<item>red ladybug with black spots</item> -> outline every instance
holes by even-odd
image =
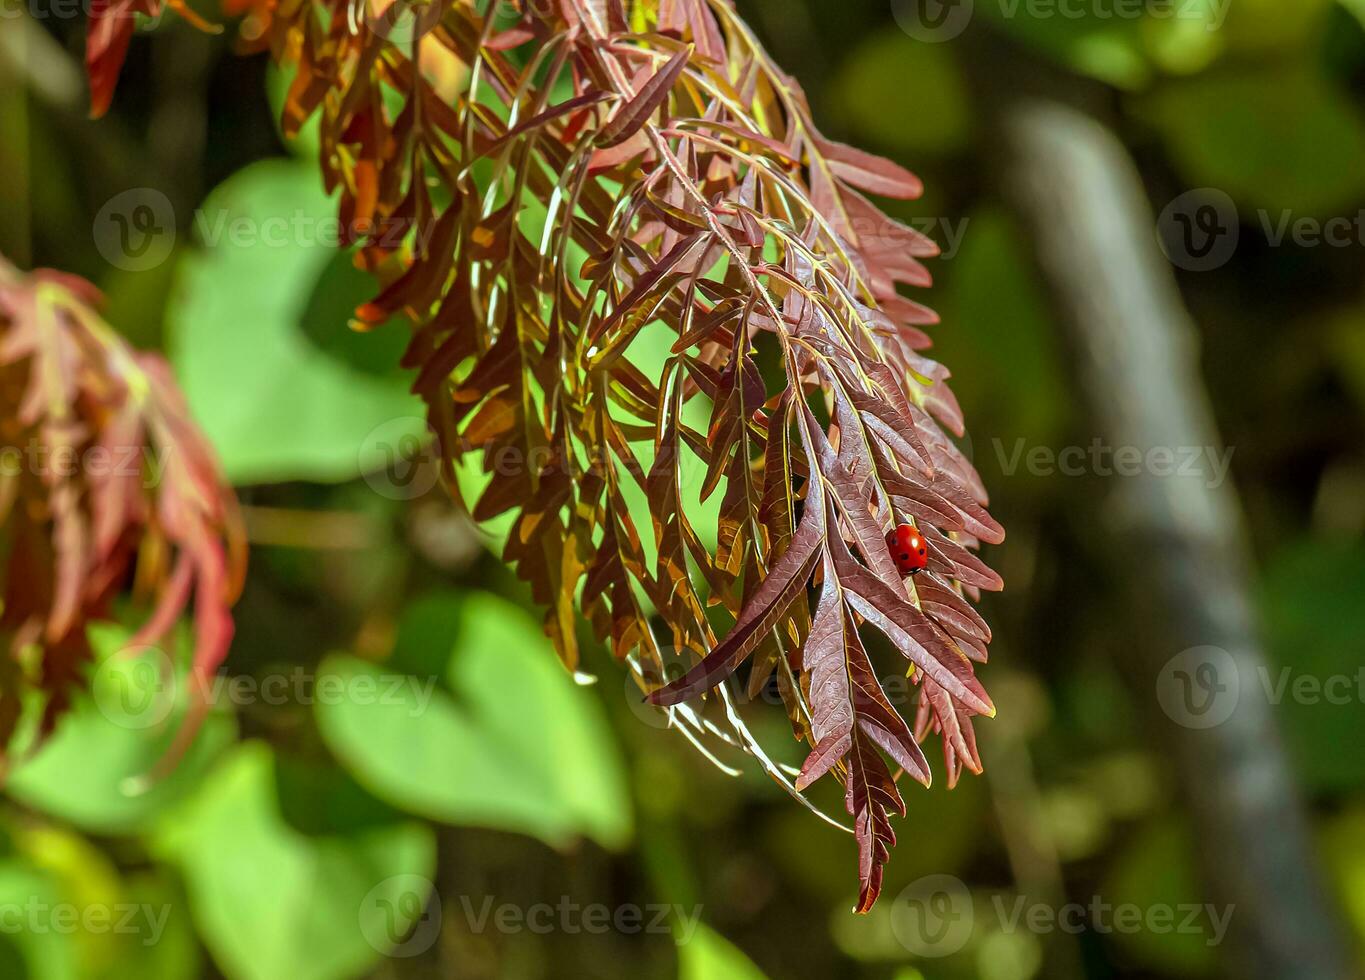
[[[909,524],[900,524],[887,535],[887,543],[893,560],[902,576],[913,576],[924,570],[928,563],[927,543],[924,538],[914,526]]]

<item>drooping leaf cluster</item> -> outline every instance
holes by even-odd
[[[799,85],[775,65],[728,0],[438,0],[413,8],[369,0],[233,0],[246,17],[243,36],[295,71],[283,118],[287,133],[320,118],[322,174],[340,194],[341,219],[382,289],[356,316],[363,327],[403,313],[417,326],[407,354],[451,479],[462,456],[481,459],[487,488],[467,505],[478,521],[515,515],[505,555],[547,611],[545,626],[569,668],[577,667],[580,617],[640,676],[650,696],[698,746],[717,739],[751,752],[796,796],[828,772],[841,780],[860,847],[861,911],[875,902],[893,835],[889,815],[905,810],[897,775],[930,782],[921,740],[940,733],[949,781],[980,766],[971,719],[995,710],[975,675],[991,636],[971,601],[1002,582],[974,553],[980,543],[1002,540],[977,473],[950,437],[964,432],[945,369],[925,354],[936,315],[897,289],[930,285],[931,240],[885,214],[867,195],[914,200],[922,185],[903,168],[822,136]],[[809,755],[799,772],[773,764],[748,731],[727,678],[748,662],[747,694],[774,687]],[[912,726],[885,693],[862,626],[882,634],[912,671],[919,697]],[[912,521],[929,543],[929,569],[903,582],[884,542],[888,529]],[[689,702],[711,692],[724,706],[726,729]],[[696,502],[719,497],[717,527],[699,527]],[[671,338],[661,361],[638,356],[659,328]],[[694,665],[668,684],[669,651],[681,651]]]
[[[206,683],[226,656],[234,629],[229,609],[239,593],[245,565],[245,545],[233,493],[221,477],[210,447],[193,423],[163,358],[131,349],[94,311],[100,295],[85,280],[44,269],[25,276],[0,259],[0,601],[0,748],[11,743],[31,690],[44,695],[38,735],[49,733],[86,677],[91,654],[85,628],[91,620],[114,618],[116,601],[130,591],[144,621],[131,646],[159,643],[187,608],[192,605],[195,631],[195,676]]]

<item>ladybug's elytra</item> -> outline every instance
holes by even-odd
[[[927,545],[924,538],[912,524],[900,524],[887,535],[887,543],[892,557],[901,575],[915,575],[927,567],[928,561]]]

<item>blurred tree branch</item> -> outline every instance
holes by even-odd
[[[1284,980],[1343,980],[1351,975],[1337,920],[1316,872],[1306,822],[1272,710],[1257,678],[1266,663],[1251,600],[1251,568],[1239,502],[1231,486],[1210,487],[1204,475],[1186,478],[1145,474],[1115,483],[1107,518],[1132,620],[1120,626],[1134,638],[1134,662],[1127,665],[1143,701],[1151,706],[1157,676],[1174,653],[1196,646],[1211,645],[1229,652],[1243,681],[1236,709],[1225,723],[1201,730],[1178,727],[1158,712],[1181,786],[1191,806],[1204,875],[1212,901],[1235,908],[1222,966],[1230,977]],[[1100,435],[1118,447],[1218,446],[1218,438],[1197,362],[1197,331],[1155,237],[1155,220],[1135,164],[1104,118],[1108,90],[1059,73],[986,32],[976,32],[968,60],[989,130],[1001,151],[997,171],[1000,189],[1026,229],[1070,351],[1080,393]]]

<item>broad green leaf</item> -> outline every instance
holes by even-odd
[[[714,930],[702,924],[697,924],[694,934],[684,942],[679,936],[679,980],[765,980],[765,975],[743,952]]]
[[[337,274],[336,213],[311,165],[271,159],[251,165],[218,186],[195,217],[199,246],[182,257],[169,313],[168,345],[192,410],[220,454],[229,478],[238,483],[296,480],[341,481],[384,466],[383,445],[370,437],[382,427],[387,439],[424,431],[424,409],[408,391],[409,376],[396,368],[393,341],[353,335],[342,313],[373,295],[363,277]],[[320,314],[337,322],[319,324]],[[357,358],[372,366],[358,370]],[[314,342],[325,333],[334,341]]]
[[[356,268],[351,251],[332,250],[330,259],[314,284],[299,322],[302,331],[316,349],[327,354],[361,374],[394,381],[395,377],[394,365],[398,364],[409,340],[409,333],[396,321],[366,332],[357,332],[347,327],[358,303],[372,296],[378,288],[374,279],[363,270]]]
[[[464,597],[437,596],[418,603],[406,614],[394,662],[420,673],[403,675],[349,656],[334,656],[322,668],[348,696],[318,700],[318,725],[329,747],[370,791],[404,810],[443,822],[491,827],[530,834],[559,847],[584,834],[607,846],[622,846],[631,836],[632,811],[620,760],[600,709],[588,691],[574,685],[534,621],[522,609],[487,594]]]
[[[311,816],[324,825],[301,830],[286,804],[299,776],[278,764],[266,744],[250,742],[239,745],[203,785],[201,791],[163,823],[155,848],[183,873],[197,927],[219,967],[234,980],[336,980],[365,974],[421,916],[434,871],[435,841],[430,829],[419,824],[380,816],[335,827],[328,825],[333,815],[314,805]],[[351,798],[339,773],[313,777],[333,784],[344,798]],[[317,799],[318,787],[305,787]]]
[[[1190,187],[1210,186],[1224,191],[1247,209],[1269,209],[1272,227],[1278,226],[1281,211],[1288,209],[1297,217],[1328,217],[1351,213],[1365,196],[1365,169],[1358,165],[1365,156],[1365,120],[1347,97],[1316,72],[1304,68],[1259,66],[1235,72],[1221,72],[1166,85],[1142,107],[1165,137],[1169,151]],[[1250,224],[1257,216],[1247,212],[1242,217]]]
[[[131,976],[159,980],[194,980],[204,975],[203,952],[194,931],[189,904],[180,888],[165,879],[162,872],[129,876],[124,882],[124,901],[141,909],[137,932],[119,938],[123,941],[103,971],[96,975],[102,980],[119,980]]]
[[[135,976],[166,980],[187,980],[200,974],[200,956],[184,898],[159,870],[121,877],[108,853],[78,835],[59,826],[26,821],[14,827],[14,842],[29,868],[46,876],[58,904],[40,902],[38,894],[23,913],[34,931],[49,930],[69,946],[80,977],[113,980],[118,977]],[[0,967],[0,976],[20,976]]]
[[[285,136],[281,124],[283,110],[290,86],[295,76],[295,71],[287,71],[272,63],[266,71],[266,91],[270,106],[272,120],[284,145],[302,160],[315,161],[319,159],[321,146],[320,127],[321,112],[316,113],[301,127],[297,136],[291,139]]]
[[[135,833],[155,814],[193,790],[215,758],[234,737],[236,724],[228,715],[209,713],[182,760],[171,773],[159,778],[151,776],[175,740],[183,719],[188,651],[178,650],[176,663],[156,648],[124,651],[128,633],[116,627],[98,626],[89,631],[96,658],[90,694],[77,696],[72,711],[61,720],[54,735],[35,756],[19,765],[5,786],[11,798],[91,832],[114,834]]]
[[[74,920],[66,930],[59,929],[57,906],[46,908],[38,906],[25,910],[28,925],[34,932],[49,929],[62,935],[63,940],[70,944],[84,975],[104,966],[117,952],[118,938],[109,928],[102,928],[91,917],[123,901],[122,888],[117,871],[108,857],[92,844],[74,833],[54,825],[17,823],[12,832],[15,845],[30,867],[47,875],[56,890],[60,907],[69,906],[74,912]],[[150,922],[141,916],[131,925],[143,931],[148,939],[159,938],[155,916]]]
[[[52,929],[25,929],[17,931],[7,929],[0,933],[0,975],[28,980],[76,980],[80,977],[78,949],[71,935],[60,933]],[[0,861],[0,907],[18,909],[22,917],[28,910],[43,907],[50,909],[63,900],[60,891],[51,875],[18,860]]]

